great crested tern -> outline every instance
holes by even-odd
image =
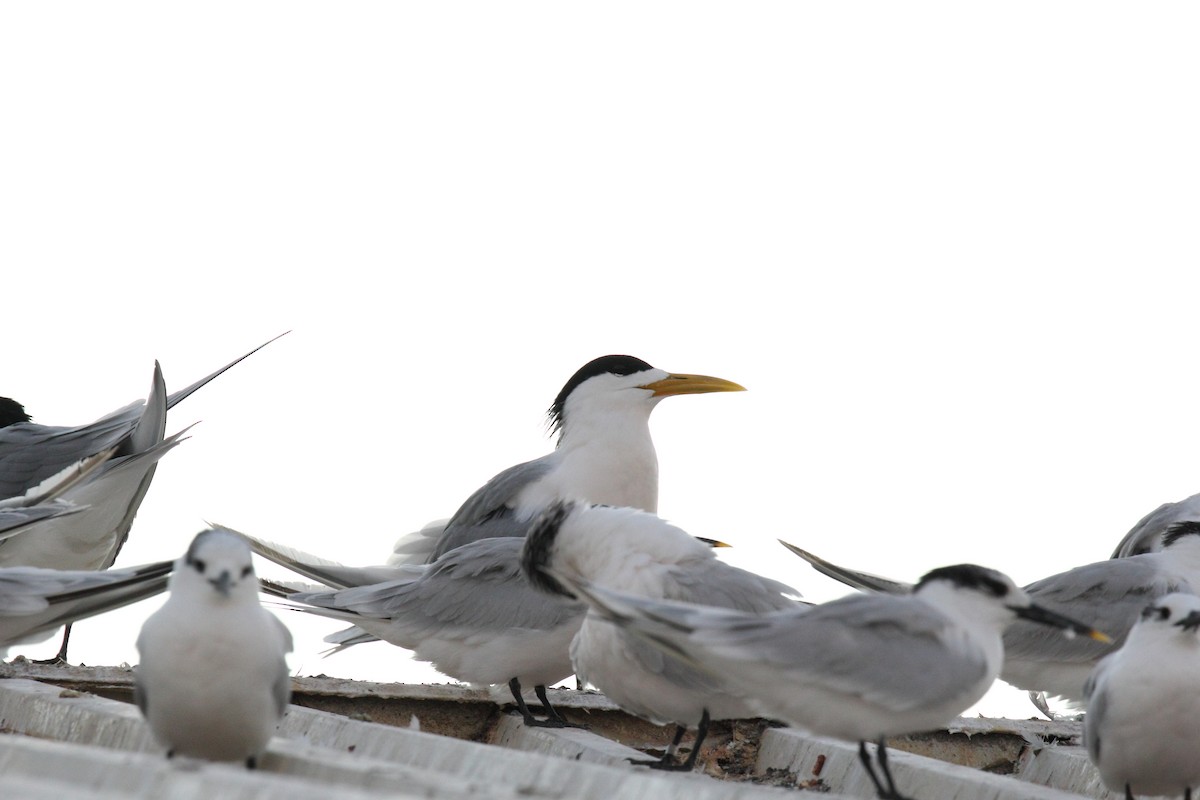
[[[559,598],[571,595],[554,576],[564,575],[648,598],[678,600],[750,612],[765,612],[796,607],[796,590],[784,584],[729,565],[716,558],[712,547],[655,515],[635,509],[557,502],[536,519],[525,539],[522,565],[531,584]],[[659,724],[676,724],[675,740],[660,761],[648,763],[655,768],[692,770],[710,721],[752,716],[751,707],[727,686],[722,677],[669,656],[596,615],[588,613],[571,645],[570,654],[577,676],[596,687],[624,710]],[[697,728],[696,740],[686,761],[675,763],[675,750],[689,726]]]
[[[26,526],[19,534],[0,540],[0,566],[29,566],[68,570],[107,569],[115,562],[153,478],[158,460],[182,439],[183,431],[165,438],[167,411],[234,365],[276,340],[277,336],[185,388],[168,395],[159,363],[155,363],[149,397],[118,409],[89,424],[72,427],[50,426],[34,423],[21,405],[9,398],[0,398],[0,500],[24,496],[32,489],[78,464],[108,452],[111,456],[94,471],[58,496],[60,503],[75,505],[81,513],[51,516]],[[65,662],[70,630],[68,626],[55,661]]]
[[[1107,787],[1131,800],[1135,794],[1174,796],[1182,792],[1185,800],[1192,798],[1192,788],[1200,784],[1200,765],[1194,749],[1200,738],[1200,598],[1191,593],[1174,593],[1160,597],[1144,609],[1122,648],[1104,658],[1095,668],[1086,686],[1087,704],[1083,733],[1089,756]]]
[[[998,674],[1003,659],[1002,630],[1017,618],[1102,639],[1102,633],[1037,605],[1003,573],[973,565],[957,565],[931,570],[908,595],[857,594],[815,606],[756,614],[639,597],[614,591],[601,585],[575,581],[563,572],[551,573],[596,613],[656,648],[709,673],[746,698],[757,713],[816,733],[859,743],[859,756],[880,798],[901,799],[886,761],[885,737],[931,730],[945,725],[984,695]],[[878,776],[865,744],[877,741]]]
[[[658,511],[658,461],[648,426],[650,413],[663,398],[675,395],[745,390],[742,386],[727,380],[702,375],[670,373],[629,355],[609,355],[592,360],[579,369],[562,388],[548,411],[551,430],[559,436],[553,453],[503,470],[470,496],[445,524],[435,523],[398,541],[390,563],[431,562],[443,553],[473,540],[501,536],[524,536],[531,518],[555,500],[577,500]]]
[[[1025,623],[1013,624],[1004,634],[1005,662],[999,678],[1030,693],[1035,706],[1048,713],[1042,694],[1061,697],[1076,706],[1085,702],[1084,685],[1097,662],[1121,646],[1146,604],[1171,592],[1200,590],[1200,522],[1186,521],[1174,523],[1162,537],[1163,549],[1124,558],[1110,559],[1083,565],[1028,584],[1023,589],[1036,603],[1098,628],[1111,636],[1113,642],[1105,644],[1083,638],[1069,639],[1047,634],[1042,627]],[[786,546],[821,572],[856,588],[894,593],[909,591],[908,584],[840,567],[786,543]]]
[[[179,755],[217,761],[244,761],[250,769],[274,732],[290,698],[290,679],[285,657],[292,648],[292,637],[286,626],[261,605],[249,546],[230,532],[209,529],[196,535],[184,556],[177,561],[169,584],[170,594],[163,606],[147,619],[136,642],[141,661],[135,671],[135,699],[158,741],[166,747],[168,758]]]

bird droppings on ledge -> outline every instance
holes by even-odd
[[[664,791],[691,798],[786,798],[799,790],[834,797],[871,797],[851,745],[805,735],[764,720],[740,720],[716,724],[701,753],[695,774],[666,774],[629,765],[626,757],[661,753],[672,732],[627,715],[597,693],[553,689],[553,702],[574,720],[586,721],[591,730],[527,729],[493,693],[461,686],[386,684],[307,676],[293,680],[295,701],[253,780],[255,786],[288,776],[333,783],[345,796],[394,796],[394,786],[404,786],[407,794],[428,797],[661,797]],[[921,800],[961,797],[983,800],[1044,800],[1086,797],[1108,798],[1078,745],[1077,721],[963,719],[958,719],[949,731],[893,739],[896,771],[905,771],[907,790]],[[7,741],[56,740],[63,752],[86,760],[96,747],[129,752],[135,768],[156,776],[155,791],[131,797],[185,797],[181,790],[163,788],[177,779],[154,747],[141,719],[131,705],[132,670],[39,665],[18,660],[0,666],[0,733]],[[0,790],[24,780],[19,754],[0,761]],[[244,781],[244,772],[220,766],[235,784]]]

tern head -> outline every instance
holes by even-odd
[[[227,531],[214,528],[199,533],[193,540],[186,553],[177,563],[171,579],[171,593],[183,590],[194,596],[210,595],[222,601],[246,598],[257,598],[258,585],[248,544],[241,538]]]
[[[1104,633],[1037,604],[1007,576],[995,570],[971,564],[962,564],[935,569],[923,576],[914,588],[914,593],[932,602],[944,611],[995,624],[1000,631],[1016,618],[1023,619],[1061,629],[1069,636],[1080,634],[1104,642],[1112,641]]]
[[[1154,627],[1175,632],[1176,628],[1193,635],[1200,633],[1200,598],[1193,594],[1178,592],[1160,597],[1143,610],[1138,627],[1143,629],[1149,627]]]
[[[629,355],[607,355],[590,361],[578,370],[565,384],[548,411],[551,430],[555,433],[562,433],[571,419],[590,414],[639,409],[646,414],[664,397],[674,395],[746,390],[742,386],[724,379],[701,375],[669,372],[654,367],[642,360]]]
[[[29,422],[32,418],[25,410],[22,404],[10,398],[4,397],[0,397],[0,428],[22,422]]]

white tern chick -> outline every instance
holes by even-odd
[[[135,698],[157,739],[168,748],[168,757],[180,755],[218,761],[244,761],[252,769],[286,708],[290,695],[290,680],[285,655],[292,649],[292,638],[285,625],[261,606],[249,547],[241,538],[222,530],[207,530],[197,535],[185,555],[177,561],[169,586],[169,600],[145,622],[136,644],[141,658],[135,676]]]
[[[1108,788],[1131,799],[1136,795],[1182,795],[1190,800],[1193,787],[1200,785],[1200,760],[1196,756],[1196,743],[1200,741],[1200,597],[1186,593],[1173,593],[1157,599],[1146,608],[1121,649],[1100,661],[1087,684],[1088,704],[1084,724],[1084,737],[1089,756]]]

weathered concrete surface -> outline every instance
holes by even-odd
[[[932,759],[889,747],[889,764],[899,790],[907,796],[940,800],[1078,800],[1078,795],[1013,779],[1009,777]],[[859,760],[857,744],[807,735],[791,729],[771,729],[764,734],[759,749],[758,771],[763,774],[780,769],[806,778],[810,783],[818,780],[833,791],[854,797],[875,798],[875,789]]]

